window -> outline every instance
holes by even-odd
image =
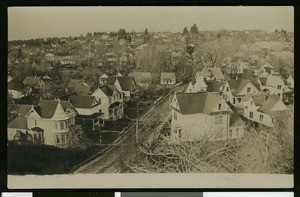
[[[43,141],[42,138],[42,134],[40,132],[38,135],[38,139],[41,143]]]
[[[239,104],[241,102],[241,98],[237,98]]]
[[[57,130],[58,129],[58,125],[56,121],[55,123],[55,129]]]
[[[37,120],[33,121],[35,122],[35,126],[37,126]]]
[[[228,88],[227,86],[226,91],[229,92],[229,87]]]
[[[253,105],[253,101],[252,100],[250,101],[251,105]]]
[[[63,133],[61,136],[61,143],[63,143],[64,145],[65,141],[65,135]]]
[[[263,116],[264,115],[260,114],[259,119],[259,121],[263,121]]]
[[[228,132],[228,138],[232,138],[232,130],[231,128]]]
[[[174,112],[174,119],[177,120],[177,114],[178,113]]]
[[[64,122],[60,122],[60,129],[63,130],[64,128]]]
[[[180,127],[178,130],[178,135],[180,139],[182,136],[182,129]]]
[[[279,85],[278,84],[277,89],[281,89],[281,85]]]
[[[235,98],[233,98],[233,104],[235,104]]]
[[[119,99],[121,99],[122,98],[122,94],[119,94]]]
[[[223,116],[216,116],[215,119],[215,124],[222,124],[223,122]]]
[[[37,135],[38,134],[34,133],[34,141],[38,141]]]
[[[56,143],[59,144],[60,142],[60,140],[59,135],[56,135]]]
[[[252,118],[253,118],[253,112],[250,111],[249,113],[249,117]]]
[[[251,87],[248,87],[247,89],[247,93],[251,92]]]
[[[218,105],[218,110],[221,110],[221,104]]]

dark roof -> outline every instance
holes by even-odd
[[[52,118],[56,110],[58,103],[58,101],[56,100],[42,100],[38,102],[40,103],[39,104],[36,108],[35,106],[35,111],[43,118]],[[61,104],[64,110],[71,106],[69,102],[67,101],[60,101]]]
[[[259,79],[262,85],[265,85],[267,80],[267,77],[259,77]]]
[[[41,128],[39,127],[35,127],[30,129],[33,131],[39,132],[43,132],[45,131]]]
[[[111,97],[113,94],[114,90],[116,90],[117,92],[117,90],[114,85],[105,85],[100,87],[99,87],[105,94],[107,97]]]
[[[239,126],[244,124],[244,123],[239,114],[233,105],[229,103],[226,104],[228,104],[230,108],[233,112],[234,113],[230,114],[230,126]]]
[[[120,104],[120,102],[116,102],[112,103],[109,107],[110,108],[114,108],[119,106]]]
[[[152,74],[149,72],[132,72],[128,75],[134,77],[135,81],[138,83],[151,83],[152,78]]]
[[[72,95],[68,97],[70,98],[69,99],[72,105],[76,108],[92,108],[93,106],[93,105],[95,98],[94,96],[87,95],[83,96],[77,95]]]
[[[133,77],[127,76],[119,76],[121,77],[117,77],[117,79],[119,82],[122,90],[125,91],[130,91],[131,89],[132,82],[133,83],[135,83],[135,81]]]
[[[16,117],[13,121],[8,124],[8,128],[24,129],[28,129],[27,120],[28,119],[22,116],[17,116],[19,117]]]
[[[280,97],[276,95],[271,95],[267,97],[265,101],[262,105],[262,106],[257,110],[265,113],[269,113],[270,111],[273,107],[280,99]]]
[[[240,79],[236,80],[233,79],[229,80],[228,81],[229,85],[233,95],[239,95],[240,91],[248,84],[246,83],[253,83],[248,79]]]
[[[210,114],[210,113],[214,106],[218,103],[221,98],[221,96],[217,94],[208,92],[200,92],[196,93],[177,93],[176,96],[180,109],[181,113],[184,114],[190,114],[201,113]]]
[[[33,105],[19,105],[17,111],[18,111],[18,115],[21,116],[25,117],[25,116],[30,110],[32,106]]]
[[[79,115],[79,113],[76,117],[76,119],[93,119],[101,117],[101,115],[104,113],[95,113],[91,115]]]
[[[107,79],[106,83],[109,85],[114,85],[115,81],[116,81],[116,77],[114,76],[109,76]]]
[[[8,90],[15,90],[20,91],[24,90],[25,87],[24,86],[22,82],[16,79],[12,79],[9,83],[8,81],[7,88],[8,86]]]
[[[23,80],[23,84],[26,86],[28,86],[32,87],[37,85],[41,79],[41,77],[29,76],[28,76]]]
[[[206,81],[207,87],[207,91],[210,92],[220,92],[220,89],[219,89],[223,84],[224,86],[224,83],[216,81]]]

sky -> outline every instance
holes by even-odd
[[[149,6],[145,7],[135,6],[111,7],[101,6],[94,6],[92,7],[12,7],[8,8],[8,40],[29,39],[49,37],[74,36],[84,35],[89,32],[105,32],[116,31],[120,28],[124,28],[127,31],[135,30],[136,32],[143,31],[147,28],[149,32],[161,32],[165,31],[176,32],[181,32],[186,25],[189,29],[195,23],[200,31],[225,29],[228,30],[243,30],[260,29],[268,32],[272,32],[276,29],[284,29],[288,31],[294,31],[294,9],[290,6],[226,6],[169,6],[159,7]]]

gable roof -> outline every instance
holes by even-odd
[[[43,118],[49,118],[49,119],[53,117],[54,115],[59,101],[55,100],[40,100],[38,106],[34,108],[37,113]],[[71,107],[70,102],[66,101],[60,101],[62,107],[64,111],[68,108]]]
[[[135,81],[133,77],[127,76],[118,76],[117,79],[120,85],[122,90],[125,91],[130,91],[132,86],[132,83],[136,84],[135,83]]]
[[[37,85],[41,79],[41,77],[29,76],[28,76],[23,80],[23,84],[26,86],[28,86],[32,87]]]
[[[87,95],[83,96],[77,95],[73,95],[69,96],[69,99],[72,105],[76,108],[92,108],[93,106],[94,100],[95,102],[95,97],[93,96]]]
[[[17,116],[19,117],[16,117],[13,121],[8,124],[8,128],[23,129],[28,129],[27,120],[28,119],[22,116]]]
[[[107,97],[111,97],[113,94],[114,90],[118,91],[115,87],[114,85],[105,85],[98,88],[101,89]]]
[[[233,105],[229,103],[227,103],[232,111],[234,113],[230,114],[230,122],[229,126],[231,127],[233,126],[237,126],[244,125],[244,123],[239,114]]]
[[[246,79],[240,79],[236,80],[234,79],[230,79],[232,80],[228,80],[228,83],[232,92],[232,93],[234,96],[239,95],[239,94],[244,87],[249,83],[254,84],[250,81],[252,80]]]
[[[180,110],[182,114],[190,114],[201,113],[210,114],[213,109],[213,107],[223,98],[219,95],[214,93],[206,92],[199,92],[197,93],[177,93],[176,96],[179,106]]]
[[[17,110],[18,114],[18,116],[22,116],[25,117],[25,115],[29,112],[32,107],[32,105],[19,105]]]
[[[175,81],[175,73],[173,72],[162,72],[161,75],[161,79],[170,79],[174,81]]]
[[[15,90],[20,91],[24,90],[25,87],[24,86],[22,82],[16,79],[12,79],[12,80],[8,82],[7,86],[8,90]]]
[[[224,85],[224,83],[216,81],[208,81],[206,82],[207,86],[207,91],[210,92],[218,92],[222,91],[220,89],[220,87]]]
[[[270,111],[277,102],[280,101],[280,97],[276,95],[270,95],[270,97],[269,95],[258,110],[259,111],[263,112],[264,113],[269,113]]]
[[[210,68],[209,71],[213,77],[217,79],[218,80],[224,80],[225,79],[223,74],[220,68]]]
[[[211,74],[208,69],[206,65],[204,65],[203,70],[202,68],[201,75],[204,77],[210,77],[211,75]]]
[[[116,80],[116,76],[109,76],[107,79],[106,83],[109,85],[114,85],[114,84]]]
[[[151,83],[152,79],[152,74],[149,72],[132,72],[128,74],[130,75],[129,76],[135,77],[134,78],[137,83]]]

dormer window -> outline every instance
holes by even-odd
[[[251,92],[251,87],[248,87],[247,89],[247,93]]]

